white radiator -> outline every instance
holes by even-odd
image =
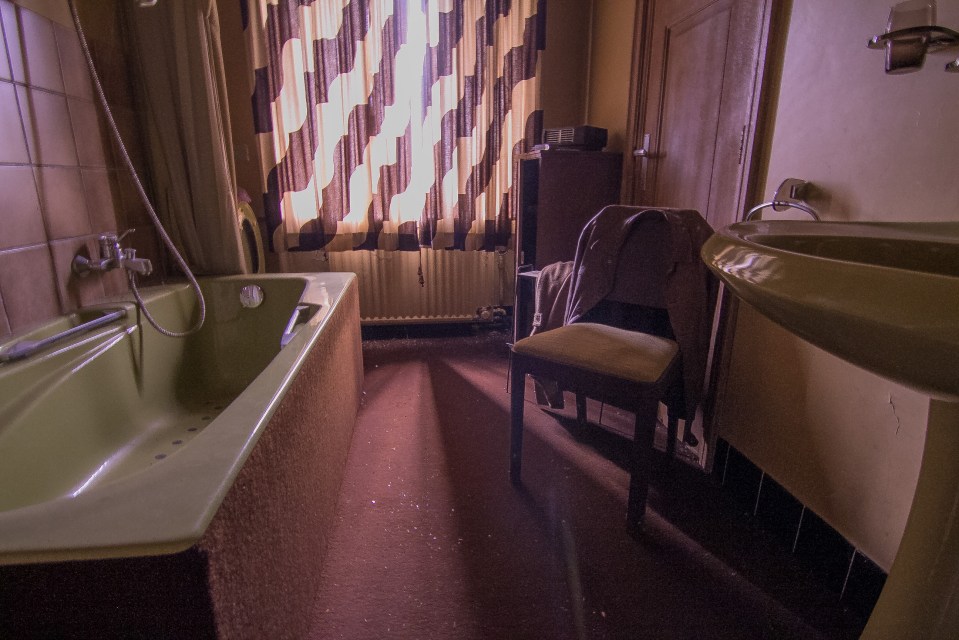
[[[351,251],[326,253],[328,260],[323,260],[320,253],[289,253],[291,270],[314,271],[353,272],[358,276],[361,318],[364,324],[392,324],[475,321],[488,319],[478,317],[478,310],[513,305],[515,278],[515,255],[512,250],[502,253],[495,252],[422,249],[418,252],[396,251]],[[422,285],[418,273],[422,264]]]

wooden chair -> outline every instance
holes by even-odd
[[[665,219],[652,217],[635,223],[620,252],[612,292],[584,319],[589,321],[570,324],[519,340],[512,346],[510,473],[511,482],[518,485],[521,478],[525,376],[529,374],[555,380],[561,388],[576,393],[578,418],[585,421],[585,396],[635,413],[635,431],[630,454],[630,480],[627,511],[627,528],[635,533],[641,525],[646,507],[659,402],[681,400],[682,382],[680,349],[672,334],[666,307],[666,281],[669,264],[669,228]],[[669,438],[676,438],[676,422],[672,411],[669,421]]]

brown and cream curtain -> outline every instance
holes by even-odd
[[[539,140],[542,116],[538,108],[537,68],[544,38],[545,0],[251,0],[247,32],[255,65],[254,114],[266,176],[265,212],[275,250],[418,249],[422,247],[490,250],[508,243],[512,224],[510,197],[514,174],[513,157]]]

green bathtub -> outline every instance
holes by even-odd
[[[23,360],[0,364],[0,565],[168,554],[188,549],[200,541],[279,405],[333,317],[349,314],[350,354],[359,350],[354,274],[324,273],[221,277],[200,280],[207,303],[207,321],[200,332],[184,339],[166,338],[154,330],[129,302],[118,301],[61,318],[0,346],[0,354],[18,340],[43,338],[84,322],[108,309],[125,308],[127,317],[55,344]],[[198,308],[191,289],[184,284],[144,289],[143,296],[154,317],[165,327],[180,330],[190,326]],[[254,284],[262,289],[262,304],[251,309],[241,303],[241,288]],[[358,397],[362,374],[352,367],[351,397]],[[314,361],[312,367],[337,366]]]

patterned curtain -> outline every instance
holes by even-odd
[[[510,203],[514,174],[514,156],[539,141],[542,119],[538,106],[537,68],[545,34],[545,0],[252,0],[247,30],[255,68],[253,107],[267,187],[264,201],[271,242],[276,250],[418,249],[422,247],[492,250],[509,242],[513,220]]]

